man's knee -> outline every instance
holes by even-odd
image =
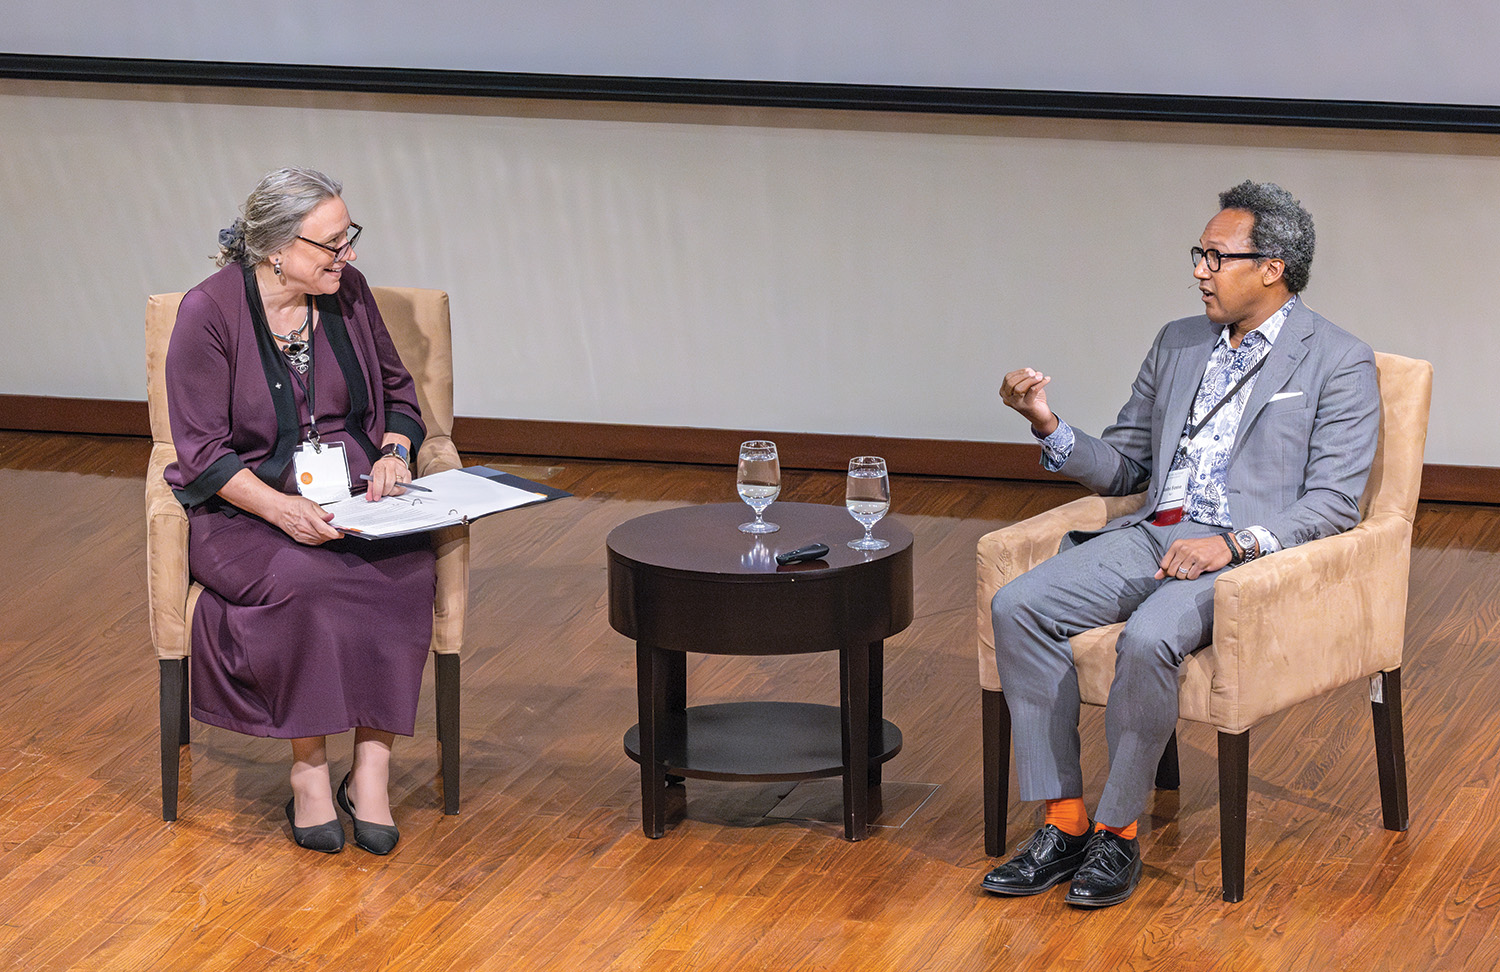
[[[1015,632],[1022,626],[1023,619],[1034,613],[1034,606],[1030,597],[1025,592],[1024,575],[999,588],[993,597],[991,603],[992,624],[996,635],[997,648],[1005,639],[1008,633]]]
[[[1121,631],[1116,643],[1117,667],[1121,665],[1143,665],[1175,668],[1179,667],[1186,656],[1201,645],[1196,643],[1198,637],[1196,632],[1186,640],[1196,642],[1192,644],[1181,643],[1183,632],[1167,629],[1160,626],[1135,623],[1136,619],[1132,617]]]
[[[998,589],[992,598],[991,605],[992,618],[997,624],[1003,619],[1007,619],[1013,616],[1019,606],[1013,584],[1008,584]]]

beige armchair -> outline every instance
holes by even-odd
[[[188,575],[187,515],[162,476],[175,457],[168,417],[164,373],[167,348],[183,293],[149,296],[146,314],[146,349],[148,404],[153,443],[146,479],[148,599],[152,641],[159,661],[162,798],[163,820],[177,818],[180,747],[189,743],[188,695],[191,618],[201,588]],[[414,377],[427,434],[415,462],[419,477],[462,466],[451,436],[453,421],[453,375],[448,295],[440,290],[376,287],[372,291],[403,362]],[[433,533],[437,573],[432,644],[436,681],[437,715],[445,814],[459,812],[459,658],[468,594],[469,528],[455,527]]]
[[[1226,572],[1215,584],[1213,643],[1187,658],[1180,670],[1179,718],[1215,726],[1218,737],[1223,897],[1231,903],[1243,898],[1248,786],[1248,730],[1266,716],[1349,683],[1369,678],[1384,825],[1391,830],[1406,830],[1408,818],[1399,675],[1402,661],[1412,521],[1418,499],[1433,373],[1429,362],[1376,353],[1382,402],[1380,435],[1370,480],[1361,502],[1363,521],[1346,533],[1298,546]],[[999,587],[1057,552],[1064,533],[1076,529],[1096,529],[1143,502],[1140,495],[1120,498],[1086,497],[989,534],[978,543],[978,663],[982,691],[986,853],[999,857],[1004,850],[1009,776],[1010,719],[996,665],[989,605]],[[1083,703],[1104,706],[1113,676],[1116,639],[1123,623],[1086,631],[1072,640]],[[1157,786],[1171,789],[1178,785],[1175,734],[1158,769]]]

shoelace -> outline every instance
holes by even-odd
[[[1117,856],[1117,848],[1114,842],[1104,839],[1091,840],[1087,847],[1084,860],[1080,867],[1080,871],[1091,867],[1113,869],[1118,863],[1110,859]]]
[[[1028,854],[1042,853],[1054,849],[1064,849],[1066,842],[1066,837],[1059,830],[1053,829],[1049,830],[1045,829],[1036,833],[1026,849]]]

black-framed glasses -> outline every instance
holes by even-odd
[[[1255,259],[1266,258],[1270,255],[1259,252],[1224,253],[1212,248],[1206,249],[1194,246],[1190,250],[1192,264],[1195,269],[1201,262],[1206,261],[1209,272],[1219,272],[1222,260],[1243,259]]]
[[[334,255],[335,261],[343,260],[350,250],[352,250],[363,229],[359,224],[350,222],[350,231],[344,242],[337,247],[326,245],[299,235],[296,238],[326,251]]]

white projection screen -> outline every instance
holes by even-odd
[[[1419,5],[1389,0],[1265,0],[1253,5],[1155,0],[1063,0],[1053,3],[977,0],[553,0],[260,0],[253,4],[206,3],[201,0],[49,0],[45,3],[7,1],[0,50],[30,54],[580,75],[1347,100],[1469,105],[1500,105],[1500,73],[1493,70],[1493,54],[1500,46],[1500,5],[1478,0]]]
[[[454,306],[457,412],[472,417],[1008,442],[1030,438],[994,396],[1004,369],[1028,363],[1055,374],[1059,411],[1091,431],[1110,421],[1156,327],[1195,311],[1187,256],[1221,189],[1245,177],[1281,182],[1302,197],[1318,222],[1319,248],[1307,303],[1384,350],[1430,358],[1438,368],[1428,462],[1500,467],[1500,393],[1489,375],[1500,349],[1485,268],[1500,265],[1500,71],[1500,4],[1470,0],[1420,6],[1383,0],[1265,0],[1261,4],[860,0],[428,0],[261,0],[253,5],[155,0],[0,2],[0,214],[0,329],[11,351],[0,363],[0,395],[143,400],[140,327],[145,294],[189,288],[211,270],[212,241],[262,172],[288,162],[315,164],[338,176],[369,237],[359,263],[374,283],[448,289]],[[1144,97],[1124,113],[1094,112],[1096,97]],[[1194,99],[1224,99],[1214,122],[1192,121]],[[528,94],[525,79],[552,79],[558,98]],[[1338,106],[1380,105],[1374,124]]]

